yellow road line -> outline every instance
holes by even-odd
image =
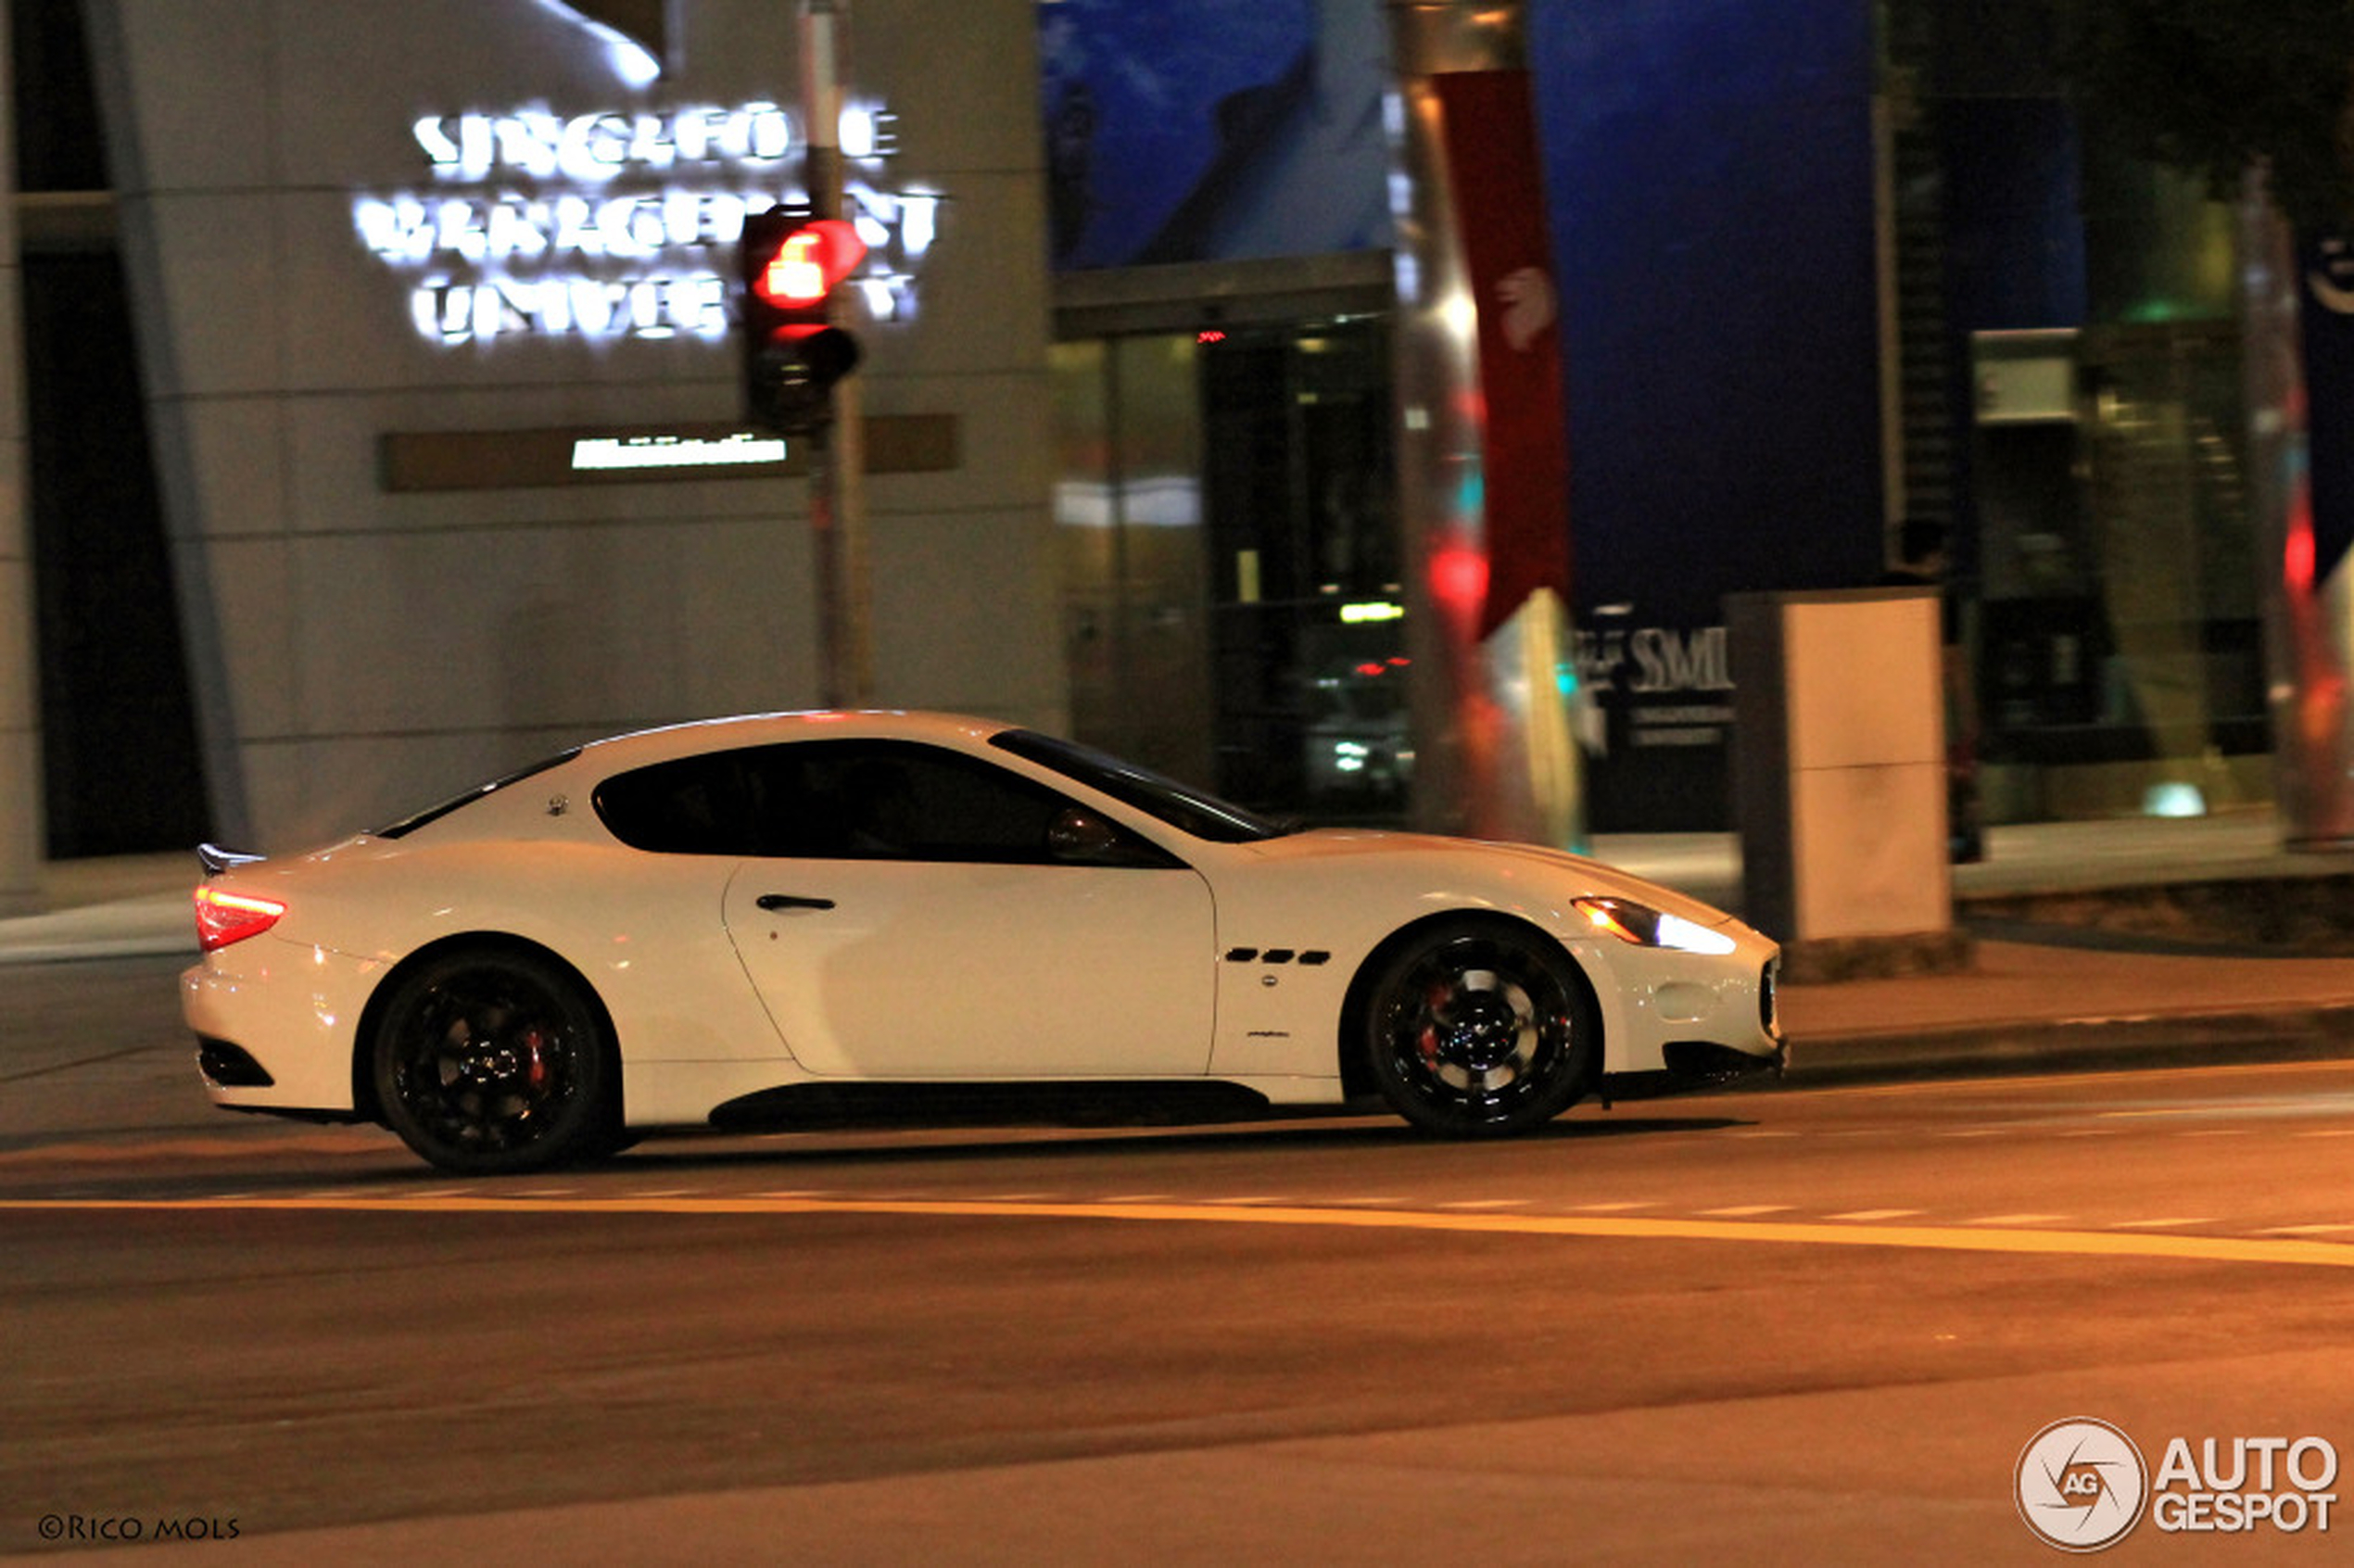
[[[0,1211],[249,1211],[486,1214],[860,1215],[1152,1221],[1631,1239],[1660,1239],[1902,1248],[1990,1253],[2354,1267],[2354,1245],[2284,1237],[2259,1238],[2078,1231],[1652,1218],[1186,1203],[1019,1202],[983,1200],[884,1200],[738,1196],[632,1196],[544,1198],[525,1196],[335,1196],[321,1195],[171,1199],[0,1199]]]

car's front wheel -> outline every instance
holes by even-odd
[[[386,1124],[415,1152],[437,1168],[472,1175],[538,1170],[602,1155],[616,1145],[614,1051],[601,1014],[576,978],[552,961],[529,952],[480,947],[437,955],[397,980],[381,1011],[371,1046],[371,1066],[377,1102]]]
[[[1510,1135],[1541,1125],[1573,1105],[1589,1083],[1598,1041],[1592,993],[1568,956],[1538,933],[1487,922],[1456,922],[1430,929],[1392,956],[1373,979],[1364,1017],[1369,1065],[1386,1100],[1405,1119],[1428,1131],[1456,1137]]]

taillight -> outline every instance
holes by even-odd
[[[210,952],[267,931],[284,914],[287,906],[283,902],[205,886],[194,890],[195,917],[201,950]]]

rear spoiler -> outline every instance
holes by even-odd
[[[196,852],[208,878],[239,866],[256,863],[267,858],[262,854],[234,851],[209,842],[198,845]]]

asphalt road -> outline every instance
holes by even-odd
[[[2173,1441],[2320,1438],[2353,1455],[2354,1063],[1733,1094],[1575,1113],[1540,1136],[1500,1146],[1435,1144],[1377,1119],[1177,1131],[848,1134],[651,1143],[599,1170],[500,1182],[437,1177],[381,1133],[247,1121],[203,1106],[171,1015],[169,966],[118,962],[0,973],[0,1553],[294,1562],[505,1556],[518,1562],[2049,1562],[2013,1491],[2021,1449],[2050,1423],[2095,1416],[2132,1433],[2154,1471]],[[2162,1530],[2152,1516],[2113,1550],[2117,1560],[2317,1561],[2354,1529]]]

